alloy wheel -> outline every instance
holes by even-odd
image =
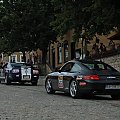
[[[55,89],[54,91],[52,87],[51,80],[49,79],[47,79],[45,85],[46,90],[48,94],[52,94],[55,93]]]
[[[46,89],[48,93],[50,92],[51,88],[51,84],[49,78],[46,83]]]
[[[76,97],[77,91],[77,85],[76,81],[72,81],[70,85],[70,94],[72,97]]]

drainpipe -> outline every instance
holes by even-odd
[[[84,44],[84,39],[82,37],[82,47],[81,52],[82,58],[83,60],[83,54],[84,54],[83,50]]]

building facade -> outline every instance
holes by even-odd
[[[2,53],[0,57],[0,63],[3,63],[4,64],[8,62],[24,62],[23,57],[23,53],[21,52],[15,52],[10,55],[6,54],[4,54]],[[26,62],[29,60],[31,60],[33,64],[43,63],[42,62],[42,51],[38,49],[37,51],[25,52],[26,58]]]
[[[110,38],[116,34],[116,32],[112,32],[108,35],[107,36],[103,35],[97,35],[91,40],[88,41],[90,42],[85,43],[85,39],[84,41],[81,37],[78,41],[74,41],[72,37],[73,33],[73,31],[70,31],[68,32],[64,35],[62,39],[61,38],[57,38],[56,42],[53,42],[49,44],[47,58],[47,62],[49,65],[50,66],[54,69],[61,66],[66,62],[75,58],[78,57],[82,59],[86,53],[85,54],[86,50],[85,52],[86,49],[89,54],[89,56],[93,56],[95,51],[93,53],[93,46],[95,43],[98,47],[98,50],[101,43],[105,46],[107,53],[106,51],[106,55],[109,51],[111,53],[110,47],[109,44],[111,40]],[[114,40],[115,48],[115,50],[120,43],[120,40]],[[99,54],[98,55],[99,57]]]

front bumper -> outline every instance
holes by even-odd
[[[30,80],[22,80],[22,79],[21,75],[17,74],[9,74],[8,77],[11,82],[22,82],[20,81],[27,82],[33,82],[38,81],[39,77],[39,75],[32,75]]]

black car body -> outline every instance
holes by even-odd
[[[31,82],[33,86],[34,85],[38,85],[37,84],[39,77],[39,69],[32,66],[33,65],[27,64],[23,62],[24,63],[6,63],[3,67],[3,74],[4,78],[2,82],[4,81],[6,84],[11,84],[11,82],[18,82],[23,84],[23,83],[27,82]]]
[[[84,95],[111,95],[112,98],[116,99],[120,98],[120,72],[119,72],[109,65],[101,61],[83,60],[73,60],[66,63],[56,72],[51,73],[46,76],[45,86],[47,93],[55,93],[55,91],[63,91],[69,93],[70,93],[71,97],[75,98],[80,97],[81,97]]]

